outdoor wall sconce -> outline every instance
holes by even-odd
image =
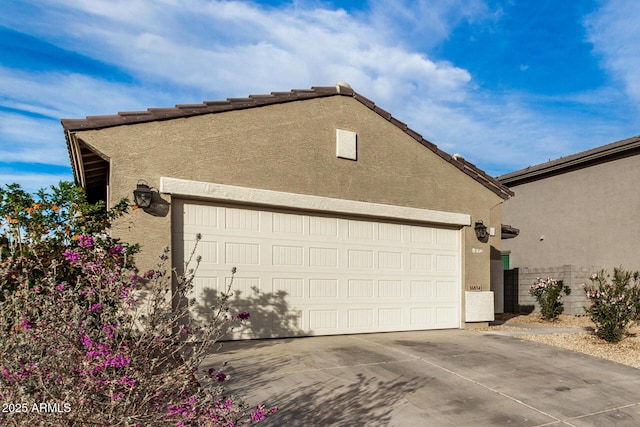
[[[476,221],[474,229],[477,237],[479,241],[486,242],[488,236],[487,231],[487,227],[484,225],[482,220],[477,220],[479,221]]]
[[[142,183],[138,183],[136,188],[133,192],[136,205],[141,208],[150,208],[152,201],[152,192],[150,187],[146,184]]]

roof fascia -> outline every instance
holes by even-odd
[[[84,172],[83,163],[78,139],[75,133],[70,131],[65,131],[67,146],[69,154],[71,161],[72,170],[76,184],[85,189],[86,183]]]
[[[535,181],[604,163],[640,154],[640,137],[634,137],[610,144],[545,163],[523,169],[500,176],[496,178],[501,184],[511,187]]]
[[[333,96],[343,96],[352,97],[387,121],[396,126],[412,138],[433,152],[444,160],[453,165],[504,200],[511,197],[515,194],[504,185],[471,163],[458,156],[452,156],[445,152],[413,130],[386,111],[376,106],[374,102],[354,91],[351,87],[339,84],[331,87],[313,87],[309,89],[295,89],[289,92],[273,92],[267,95],[251,95],[246,98],[229,98],[224,101],[207,101],[200,104],[177,105],[172,108],[150,108],[145,111],[121,112],[116,115],[87,117],[83,119],[61,119],[62,126],[69,135],[73,131],[96,130],[125,125],[168,120],[245,109],[309,99]]]

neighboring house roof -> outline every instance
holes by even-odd
[[[103,129],[110,127],[190,117],[207,114],[221,113],[232,110],[239,110],[289,102],[332,96],[351,96],[406,133],[418,142],[444,159],[502,198],[507,199],[515,194],[495,179],[471,163],[458,156],[452,156],[439,149],[436,145],[428,141],[416,132],[368,99],[354,91],[347,85],[339,84],[331,87],[314,87],[304,90],[293,90],[289,92],[274,92],[264,95],[251,95],[246,98],[231,98],[221,101],[206,101],[201,104],[176,105],[172,108],[150,108],[144,111],[121,112],[116,115],[89,116],[84,119],[61,119],[65,133],[74,176],[77,182],[86,187],[92,185],[96,186],[103,182],[108,174],[108,165],[107,161],[85,147],[73,149],[72,134],[79,131]]]
[[[506,186],[511,187],[581,169],[615,160],[640,154],[640,135],[568,156],[499,176],[497,180]]]

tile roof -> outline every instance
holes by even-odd
[[[635,136],[630,138],[571,155],[502,175],[496,178],[500,182],[505,185],[511,187],[565,173],[611,161],[640,154],[640,136]]]
[[[286,92],[274,92],[262,95],[251,95],[245,98],[230,98],[219,101],[206,101],[200,104],[184,104],[169,108],[150,108],[144,111],[120,112],[114,115],[88,116],[84,119],[62,119],[61,122],[67,136],[67,144],[72,162],[74,176],[78,179],[78,171],[71,148],[70,134],[78,131],[102,129],[117,126],[175,119],[257,107],[331,96],[348,96],[352,97],[406,133],[418,142],[438,155],[502,198],[507,199],[514,194],[511,190],[462,157],[449,155],[414,131],[370,100],[356,92],[349,86],[340,83],[336,86],[320,87],[313,87],[309,89],[297,89]]]

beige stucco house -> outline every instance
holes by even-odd
[[[196,281],[197,299],[203,306],[228,283],[232,266],[238,269],[234,281],[235,305],[252,313],[253,329],[244,335],[266,337],[452,328],[493,319],[493,294],[491,290],[491,256],[500,253],[501,203],[513,193],[460,156],[450,156],[345,84],[338,85],[166,108],[62,121],[76,180],[93,200],[106,198],[110,203],[131,195],[140,182],[148,184],[153,191],[152,206],[132,212],[111,231],[120,238],[142,244],[143,251],[138,261],[143,268],[153,266],[165,245],[171,245],[173,266],[180,271],[198,232],[203,236],[196,250],[203,256]],[[480,223],[487,227],[487,236],[479,240],[475,228]]]
[[[519,305],[533,305],[533,300],[528,294],[528,288],[537,277],[552,277],[563,280],[573,288],[572,295],[567,298],[566,313],[584,314],[583,307],[586,303],[582,286],[591,273],[602,268],[612,271],[617,266],[632,270],[640,270],[640,255],[638,243],[640,236],[640,222],[636,219],[640,208],[638,185],[640,181],[640,137],[634,137],[500,176],[498,180],[515,192],[516,196],[505,202],[502,209],[503,222],[518,228],[520,232],[517,238],[503,241],[503,253],[509,257],[510,268],[519,270]]]

